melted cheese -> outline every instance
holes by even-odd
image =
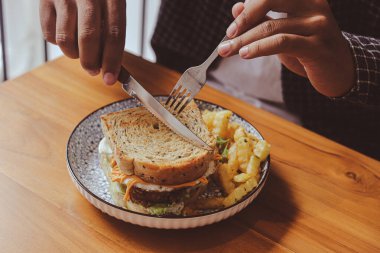
[[[111,181],[114,182],[123,183],[124,181],[124,180],[129,176],[123,173],[122,173],[117,165],[116,161],[113,159],[111,159],[110,164],[111,168],[112,166],[111,175]]]

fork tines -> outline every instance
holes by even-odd
[[[165,104],[169,110],[173,113],[178,114],[182,112],[182,111],[192,99],[191,95],[191,91],[189,90],[185,87],[178,83],[176,85],[170,94]]]

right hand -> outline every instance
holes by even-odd
[[[58,45],[66,56],[73,58],[80,58],[81,65],[90,75],[98,75],[102,69],[104,82],[109,85],[114,84],[117,80],[121,65],[125,41],[126,15],[126,0],[40,0],[40,17],[42,29],[44,37],[47,41]]]
[[[308,78],[312,86],[321,94],[328,97],[341,97],[348,93],[356,83],[354,58],[348,41],[344,38],[331,10],[327,0],[289,0],[285,1],[275,0],[246,0],[245,3],[236,3],[232,10],[235,20],[226,31],[227,35],[231,40],[224,42],[218,49],[220,54],[225,57],[238,53],[244,59],[249,59],[271,55],[278,55],[283,65],[296,74]],[[270,10],[289,14],[285,18],[269,20],[266,15]]]

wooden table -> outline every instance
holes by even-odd
[[[236,216],[220,223],[192,230],[170,231],[144,228],[122,222],[101,212],[86,201],[74,187],[67,172],[65,159],[66,143],[70,133],[78,122],[89,113],[104,105],[126,97],[118,85],[111,87],[102,86],[100,77],[91,77],[82,71],[78,62],[64,58],[60,58],[0,86],[0,248],[0,252],[113,252],[117,251],[138,252],[261,252],[265,251],[284,252],[324,252],[328,251],[347,252],[380,252],[380,162],[376,161],[264,111],[256,108],[209,87],[204,88],[199,97],[221,105],[238,113],[255,125],[272,145],[271,174],[263,191],[256,201]],[[179,75],[172,71],[127,54],[125,59],[128,69],[147,89],[156,94],[167,94]]]

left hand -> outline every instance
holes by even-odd
[[[328,97],[337,97],[346,94],[353,86],[355,82],[355,70],[353,57],[348,43],[343,36],[335,20],[326,0],[290,0],[286,1],[276,0],[251,0],[244,3],[236,3],[232,10],[235,20],[227,30],[227,35],[231,40],[222,43],[218,48],[219,54],[224,57],[238,53],[243,59],[250,59],[262,56],[278,54],[283,65],[293,72],[309,79],[311,83],[318,92]],[[289,13],[287,18],[267,20],[266,14],[270,11]]]

